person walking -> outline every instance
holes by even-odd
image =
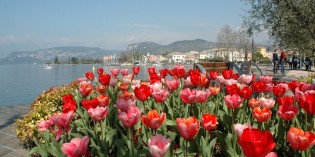
[[[305,64],[306,71],[308,71],[311,64],[311,61],[309,57],[306,57],[304,61],[304,66]]]
[[[292,55],[289,59],[289,68],[292,69],[293,69],[293,59]]]
[[[285,69],[284,69],[286,57],[286,54],[284,50],[281,50],[280,58],[281,70],[282,75],[286,74],[285,73]]]
[[[278,73],[277,69],[278,70],[279,61],[279,57],[276,49],[273,54],[273,59],[272,57],[273,65],[273,70],[274,74]]]

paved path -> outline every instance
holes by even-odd
[[[0,156],[3,157],[23,157],[27,156],[27,151],[24,150],[20,145],[16,136],[15,128],[15,123],[14,123],[16,119],[21,117],[29,111],[29,105],[16,105],[12,106],[8,106],[0,107]]]
[[[13,106],[10,106],[0,107],[0,156],[3,157],[23,157],[27,156],[27,151],[25,150],[19,145],[18,140],[16,136],[15,129],[15,125],[14,121],[18,118],[22,117],[25,114],[29,112],[29,105],[17,105]],[[286,70],[286,72],[285,76],[279,75],[281,74],[275,75],[271,72],[268,72],[264,74],[272,75],[276,78],[282,81],[289,81],[296,80],[302,78],[304,78],[311,73],[310,71],[300,70]]]

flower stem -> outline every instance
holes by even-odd
[[[186,140],[185,139],[186,145],[185,157],[188,157],[188,140]]]
[[[128,130],[130,138],[129,137],[130,142],[130,146],[131,148],[130,149],[131,153],[131,157],[135,157],[134,147],[133,138],[133,131],[132,127],[128,127]]]

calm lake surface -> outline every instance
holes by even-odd
[[[84,73],[88,71],[92,71],[93,66],[97,69],[103,67],[105,72],[110,73],[110,69],[115,68],[128,68],[131,74],[131,66],[122,67],[118,66],[113,67],[109,66],[95,65],[53,65],[51,69],[44,69],[43,65],[37,64],[28,64],[26,65],[0,65],[0,71],[1,75],[0,80],[0,106],[4,106],[24,104],[31,104],[35,99],[39,95],[44,91],[48,89],[53,86],[57,86],[67,84],[80,77],[84,77]],[[144,79],[148,77],[147,68],[153,66],[141,66],[139,77],[140,78]],[[173,66],[156,66],[157,73],[159,69],[169,68],[173,68]],[[187,66],[186,69],[192,68],[192,66]]]

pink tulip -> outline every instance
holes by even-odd
[[[195,85],[191,82],[191,80],[190,76],[188,77],[187,78],[184,82],[185,86],[192,87]]]
[[[273,108],[275,104],[275,100],[272,98],[267,98],[267,99],[264,97],[260,98],[259,99],[259,103],[261,108]]]
[[[141,84],[141,80],[132,80],[131,85],[131,89],[134,90],[135,90],[135,88],[140,86]]]
[[[128,69],[121,69],[120,71],[123,76],[129,75],[128,74]]]
[[[152,90],[152,92],[159,92],[162,88],[162,83],[160,82],[155,82],[155,83],[150,85],[150,87]]]
[[[281,87],[285,89],[285,91],[286,93],[289,89],[289,87],[287,83],[280,83],[275,86],[277,86]]]
[[[113,78],[113,76],[110,80],[109,84],[111,87],[115,87],[118,81],[117,78]]]
[[[224,84],[225,83],[225,79],[222,75],[218,75],[220,76],[217,76],[217,80],[218,80],[220,84]]]
[[[271,152],[269,153],[264,157],[278,157],[276,153],[275,152]]]
[[[172,80],[166,80],[165,82],[166,86],[168,89],[173,91],[178,89],[179,85],[180,85],[180,81],[178,79],[174,79]]]
[[[274,86],[273,83],[269,83],[267,84],[266,85],[265,90],[262,92],[271,92]]]
[[[110,70],[112,75],[112,77],[116,78],[119,74],[120,70],[119,68],[114,68]]]
[[[134,99],[127,99],[127,100],[122,98],[118,98],[117,102],[116,102],[115,106],[121,110],[122,111],[126,111],[130,108],[128,107],[136,107],[136,100]]]
[[[53,123],[49,120],[43,120],[38,123],[37,124],[38,128],[39,127],[38,131],[43,132],[50,128]]]
[[[120,111],[118,117],[121,122],[122,122],[125,127],[129,127],[133,126],[138,123],[138,120],[139,122],[141,115],[141,111],[137,108],[139,107],[136,107],[132,106],[131,108],[130,106],[126,112],[122,111],[121,113]]]
[[[64,130],[65,131],[69,131],[71,129],[70,124],[70,123],[72,120],[74,116],[74,112],[72,111],[70,111],[66,113],[56,113],[48,119],[53,123],[51,124],[53,124],[57,126],[58,128],[53,131],[56,133],[56,140],[59,140]]]
[[[128,74],[130,75],[124,75],[123,78],[122,83],[128,84],[133,80],[134,76],[133,74]]]
[[[195,102],[196,98],[196,90],[191,90],[190,88],[186,88],[180,91],[180,97],[182,101],[188,104],[193,104]]]
[[[238,108],[241,104],[243,101],[243,99],[238,95],[234,94],[232,95],[228,95],[224,97],[224,101],[227,106],[232,109]]]
[[[154,157],[163,157],[167,152],[170,146],[171,140],[166,138],[162,135],[158,134],[159,135],[152,136],[148,141],[148,146],[150,154]]]
[[[266,84],[271,83],[272,83],[272,81],[273,77],[271,76],[260,76],[260,79],[259,80],[264,83]]]
[[[252,82],[252,75],[249,75],[243,74],[238,78],[240,79],[238,79],[240,83],[248,85],[249,84]]]
[[[208,90],[197,90],[196,93],[196,102],[202,103],[206,102],[210,95],[210,91]]]
[[[107,115],[109,110],[107,106],[105,107],[99,107],[99,106],[95,108],[90,108],[88,111],[88,113],[92,120],[98,122],[103,120]]]
[[[56,113],[48,119],[53,123],[53,124],[58,126],[59,127],[65,128],[69,127],[69,125],[72,120],[74,116],[74,112],[72,111],[70,111],[66,113]]]
[[[237,137],[240,137],[242,134],[244,129],[248,128],[252,128],[252,126],[251,125],[246,123],[247,124],[243,124],[237,123],[238,124],[234,124],[233,128],[234,126],[234,132],[236,133]]]
[[[69,157],[78,157],[86,155],[88,155],[88,150],[89,138],[88,136],[84,136],[82,139],[78,138],[74,138],[69,142],[71,143],[64,143],[61,148],[62,152]]]
[[[156,92],[154,92],[151,94],[155,101],[158,102],[164,102],[167,98],[169,96],[169,92],[167,91],[168,90],[162,89]]]

